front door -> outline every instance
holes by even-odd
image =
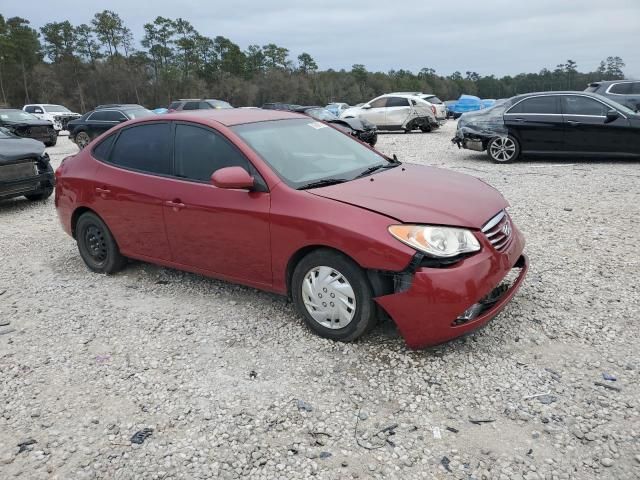
[[[522,153],[565,151],[563,115],[560,106],[560,97],[555,94],[530,97],[517,103],[504,114],[504,122],[509,133],[516,137],[520,144]]]
[[[117,137],[110,135],[95,148],[93,154],[101,162],[94,178],[101,179],[95,184],[96,193],[92,207],[105,222],[113,234],[119,247],[123,254],[167,261],[171,259],[171,254],[165,228],[164,215],[164,198],[169,195],[172,182],[169,176],[171,169],[171,127],[168,122],[145,124],[122,129]],[[108,145],[116,138],[113,147]]]
[[[220,168],[238,166],[247,169],[254,177],[258,175],[244,155],[223,136],[211,129],[187,123],[178,123],[175,128],[174,173],[177,178],[172,181],[171,194],[165,198],[165,219],[173,260],[185,266],[214,273],[227,279],[258,285],[272,285],[269,226],[270,194],[266,191],[247,191],[215,188],[210,181],[211,175]]]
[[[562,105],[565,123],[565,137],[568,151],[577,153],[596,154],[600,153],[604,155],[610,153],[614,154],[637,153],[632,147],[631,136],[628,119],[621,115],[613,121],[607,122],[607,112],[612,108],[593,98],[579,95],[567,95],[562,97]]]
[[[386,119],[386,111],[387,97],[382,97],[375,99],[368,104],[362,107],[359,117],[364,119],[372,123],[378,127],[384,126]]]
[[[407,120],[411,112],[411,107],[408,98],[400,97],[390,97],[387,99],[386,110],[386,118],[385,125],[392,129],[399,129]]]

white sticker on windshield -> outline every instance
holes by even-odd
[[[323,123],[319,122],[313,122],[308,124],[308,126],[310,126],[315,129],[318,129],[327,128],[327,125]]]

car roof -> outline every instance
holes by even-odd
[[[591,82],[587,85],[590,86],[598,86],[615,84],[620,83],[633,83],[640,82],[639,80],[633,80],[626,79],[622,80],[606,80]]]
[[[245,109],[232,108],[231,109],[192,110],[165,114],[161,116],[162,120],[178,120],[192,119],[202,121],[203,119],[217,122],[226,126],[232,126],[250,123],[291,119],[309,119],[307,116],[289,111],[283,110]],[[139,120],[141,122],[152,120],[159,120],[157,116],[144,117]]]

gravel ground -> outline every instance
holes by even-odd
[[[548,479],[640,478],[639,258],[640,230],[639,168],[637,162],[524,161],[511,165],[494,165],[482,154],[459,150],[449,143],[456,125],[452,121],[434,134],[381,134],[378,148],[405,161],[435,165],[478,176],[501,190],[512,204],[511,214],[527,237],[531,268],[527,282],[509,306],[483,330],[446,345],[422,351],[409,351],[390,322],[355,344],[341,344],[318,338],[305,329],[286,299],[247,288],[137,262],[115,276],[92,275],[83,264],[72,240],[64,234],[55,215],[53,199],[41,203],[13,200],[0,203],[0,320],[12,322],[0,328],[0,478],[57,479],[341,478]],[[55,166],[76,148],[64,137],[49,151]],[[132,443],[132,435],[146,428],[154,429],[142,444]]]

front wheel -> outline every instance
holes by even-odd
[[[47,199],[51,196],[53,192],[53,188],[49,188],[40,193],[34,194],[25,194],[25,197],[30,201],[42,201]]]
[[[76,143],[80,149],[81,150],[85,148],[90,142],[91,140],[89,136],[86,132],[83,131],[78,133],[77,134],[75,138]]]
[[[511,163],[519,157],[520,153],[520,147],[518,142],[512,135],[505,135],[507,136],[496,137],[492,138],[487,145],[487,152],[491,160],[495,163]]]
[[[76,224],[76,239],[80,255],[89,269],[95,272],[109,274],[114,273],[122,269],[126,264],[126,258],[121,255],[118,247],[110,231],[106,225],[98,216],[90,212],[81,215]]]
[[[295,268],[292,278],[291,286],[293,300],[298,312],[303,318],[308,327],[321,336],[329,339],[347,342],[355,340],[371,329],[376,323],[376,309],[372,299],[372,289],[364,271],[350,259],[334,251],[322,249],[314,251],[302,259]]]

